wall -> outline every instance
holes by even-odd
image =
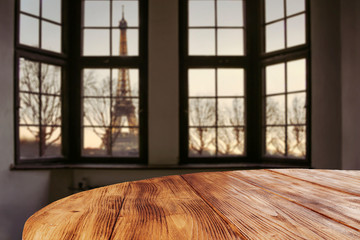
[[[14,141],[13,130],[14,123],[13,118],[13,58],[14,53],[13,50],[14,2],[11,0],[0,1],[0,80],[1,84],[0,91],[0,154],[1,152],[0,162],[0,240],[10,240],[21,239],[21,233],[24,222],[29,216],[48,202],[49,188],[48,186],[50,173],[46,171],[37,172],[39,171],[19,172],[9,171],[10,164],[13,164],[14,154],[14,149],[13,145]]]
[[[342,81],[342,158],[342,169],[360,169],[360,1],[356,0],[341,0],[341,49],[342,73],[341,77]]]

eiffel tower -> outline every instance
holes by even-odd
[[[116,100],[114,108],[114,113],[116,120],[117,125],[133,127],[138,125],[138,124],[135,112],[135,107],[132,101],[131,94],[131,90],[129,73],[129,69],[125,68],[119,68],[118,71],[118,76],[116,96]],[[122,18],[119,23],[120,33],[120,37],[119,56],[127,56],[127,37],[126,33],[127,27],[127,23],[124,17],[124,6],[122,6]],[[134,134],[137,133],[137,128],[131,128],[129,131]],[[124,119],[128,121],[124,125]]]

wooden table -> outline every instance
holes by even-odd
[[[174,239],[178,240],[197,239],[342,239],[360,239],[360,171],[283,169],[285,170],[256,170],[202,173],[171,176],[133,182],[122,183],[75,194],[46,206],[28,219],[24,227],[23,240],[92,239]]]

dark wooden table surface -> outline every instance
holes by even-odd
[[[75,194],[55,202],[37,212],[27,220],[23,232],[23,240],[92,239],[174,239],[178,240],[187,239],[338,239],[360,239],[360,171],[287,169],[281,170],[256,170],[202,173],[170,176],[139,181],[122,183]]]

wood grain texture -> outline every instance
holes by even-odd
[[[236,171],[229,173],[229,174],[249,183],[255,186],[257,186],[284,197],[290,201],[330,218],[354,229],[360,231],[360,197],[350,194],[338,191],[316,184],[314,184],[281,174],[273,174],[275,173],[267,170],[260,170],[258,171]]]
[[[244,236],[248,239],[360,239],[360,232],[347,227],[308,209],[298,205],[279,196],[236,178],[232,177],[227,173],[204,173],[185,175],[183,176],[206,201],[238,227]],[[256,175],[257,171],[252,172]]]
[[[40,210],[28,219],[24,227],[23,240],[80,240],[163,239],[256,239],[360,239],[360,171],[308,170],[285,170],[257,170],[190,174],[179,176],[171,176],[118,184],[79,193],[57,201]]]

